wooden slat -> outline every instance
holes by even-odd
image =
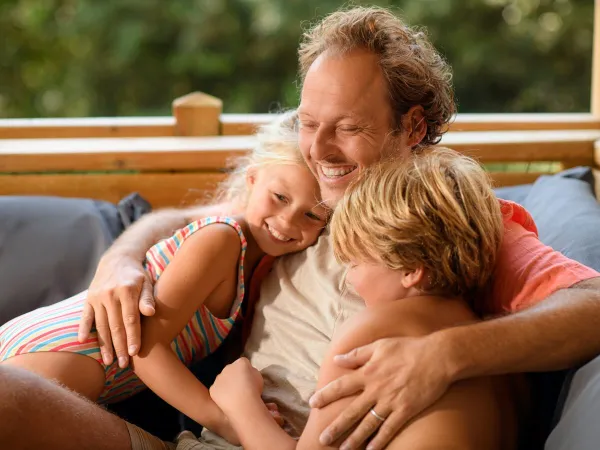
[[[132,192],[138,192],[155,208],[188,206],[210,200],[210,192],[214,191],[218,183],[227,175],[218,173],[161,173],[157,174],[147,173],[145,174],[69,174],[47,175],[22,175],[0,176],[0,195],[48,195],[66,197],[91,198],[115,203]],[[495,186],[509,186],[534,182],[541,173],[503,173],[495,172],[491,174]]]
[[[465,113],[457,115],[456,119],[450,124],[450,131],[524,131],[547,130],[596,130],[600,129],[600,118],[588,113],[554,113],[532,114],[524,113],[498,114]]]
[[[122,118],[76,118],[54,119],[0,119],[0,139],[86,138],[90,137],[105,138],[175,136],[175,117],[124,117]],[[450,127],[450,131],[537,130],[573,130],[600,129],[600,119],[590,114],[459,114]],[[275,118],[275,114],[221,114],[221,135],[252,135],[258,126],[267,123]]]
[[[546,173],[534,172],[491,172],[490,175],[493,181],[494,186],[498,187],[505,186],[514,186],[516,185],[533,183],[538,177]]]
[[[252,148],[254,141],[252,137],[212,137],[190,138],[181,137],[161,138],[73,139],[0,140],[0,172],[41,172],[105,170],[140,170],[144,171],[175,170],[191,171],[196,170],[217,170],[223,168],[230,158],[243,154]]]
[[[600,119],[600,0],[596,0],[594,6],[594,33],[592,62],[591,111],[596,119]]]
[[[208,192],[212,191],[226,175],[217,173],[177,173],[173,174],[164,173],[160,174],[71,174],[49,175],[0,175],[0,195],[49,195],[65,197],[73,197],[90,198],[115,202],[133,192],[137,192],[150,202],[154,208],[187,206],[205,199]]]
[[[136,137],[175,136],[175,119],[171,117],[123,117],[121,118],[75,118],[53,119],[0,119],[0,139],[18,139],[65,138],[81,138],[94,137],[101,138]]]
[[[515,131],[538,130],[600,130],[600,117],[595,117],[589,113],[571,113],[557,114],[553,113],[535,114],[470,114],[458,114],[455,119],[450,125],[450,131]],[[222,114],[221,119],[221,134],[226,135],[248,135],[253,134],[258,126],[266,124],[273,120],[278,115],[272,114]]]
[[[587,161],[590,165],[593,160],[593,142],[600,138],[600,131],[584,130],[569,130],[567,131],[508,131],[486,132],[448,132],[442,139],[441,144],[470,155],[477,158],[483,162],[496,162],[511,161],[515,162],[556,161],[567,162],[572,160],[581,161]]]
[[[187,137],[76,139],[32,139],[0,140],[0,172],[20,173],[25,172],[43,172],[121,170],[161,171],[170,170],[188,171],[201,170],[217,170],[223,168],[230,158],[244,154],[253,147],[255,140],[252,136]],[[600,131],[577,130],[573,131],[483,132],[450,132],[445,135],[442,144],[471,155],[483,162],[559,161],[567,163],[571,161],[593,163],[593,142],[600,138]]]
[[[267,124],[274,120],[279,115],[275,114],[222,114],[220,119],[221,123],[221,135],[251,135],[255,133],[258,126]]]

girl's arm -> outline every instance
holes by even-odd
[[[237,280],[238,260],[240,252],[240,240],[236,231],[226,224],[214,224],[197,231],[188,238],[165,269],[156,285],[155,294],[158,307],[154,316],[145,318],[142,322],[142,343],[140,353],[133,358],[134,370],[143,382],[158,395],[174,407],[199,423],[227,438],[232,438],[225,416],[211,399],[206,388],[177,357],[171,348],[171,343],[213,291],[228,279]]]
[[[352,349],[365,345],[379,339],[402,335],[407,336],[418,336],[430,333],[438,329],[474,320],[474,316],[462,302],[457,301],[422,297],[422,298],[407,299],[363,311],[347,322],[333,342],[322,364],[317,387],[321,387],[350,371],[334,363],[334,355],[346,353]],[[295,441],[276,425],[260,399],[260,393],[249,388],[249,383],[239,382],[247,377],[241,375],[250,370],[238,364],[236,373],[226,379],[227,383],[216,383],[211,390],[211,395],[227,416],[245,450],[337,449],[341,443],[341,439],[330,446],[324,446],[319,443],[319,436],[332,421],[345,410],[356,396],[352,396],[336,401],[321,409],[312,409],[306,426],[299,441]],[[432,423],[440,427],[448,423],[448,419],[435,412],[439,409],[443,410],[446,405],[437,404],[420,415],[419,426],[413,426],[406,437],[423,432],[423,428],[431,428]],[[464,393],[453,393],[451,399],[445,398],[445,402],[452,400],[454,409],[460,409],[464,401]],[[389,448],[412,448],[410,444],[398,441]],[[489,392],[484,390],[477,394],[494,406],[489,397]],[[429,314],[432,310],[437,314]]]

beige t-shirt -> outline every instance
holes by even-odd
[[[285,422],[285,431],[295,438],[299,437],[305,427],[310,410],[308,400],[315,390],[321,363],[328,349],[334,334],[347,319],[365,307],[363,301],[344,287],[345,269],[334,258],[329,231],[325,230],[315,245],[300,253],[278,258],[275,262],[272,270],[262,283],[259,301],[256,305],[251,333],[243,353],[263,375],[265,386],[263,396],[264,401],[276,403]],[[205,428],[198,440],[183,439],[178,442],[177,450],[241,450]]]
[[[336,331],[342,323],[364,307],[363,301],[344,288],[345,269],[334,258],[329,232],[325,231],[314,246],[302,252],[277,259],[272,270],[262,283],[260,297],[257,303],[251,333],[245,348],[245,355],[262,374],[265,382],[264,401],[276,403],[286,422],[286,430],[292,437],[299,437],[306,424],[310,408],[307,402],[315,389],[321,364]]]

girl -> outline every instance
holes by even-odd
[[[476,320],[473,301],[482,293],[493,272],[503,233],[503,216],[517,212],[527,215],[526,211],[517,205],[499,202],[495,196],[486,173],[474,160],[447,149],[436,148],[402,161],[387,161],[365,170],[336,207],[330,227],[335,255],[340,262],[348,264],[346,284],[363,298],[367,308],[346,323],[336,335],[321,368],[318,388],[348,373],[333,362],[335,356],[383,338],[399,336],[398,329],[408,329],[406,343],[410,344],[410,336],[435,335],[434,331]],[[514,447],[516,429],[511,390],[504,379],[480,378],[458,382],[430,408],[415,417],[386,448],[393,449],[455,448],[468,449],[509,449]],[[300,440],[294,441],[276,425],[261,400],[262,378],[246,359],[240,359],[222,371],[211,389],[211,396],[227,415],[245,450],[338,448],[319,444],[319,435],[352,401],[353,397],[344,398],[322,409],[313,409]],[[376,404],[371,409],[370,422],[361,424],[373,432],[387,420],[391,408],[389,404]],[[438,315],[423,317],[424,308],[436,311]],[[415,316],[421,317],[419,326],[414,325]]]
[[[0,328],[0,362],[25,368],[57,381],[94,401],[101,403],[115,402],[132,395],[147,386],[173,406],[202,425],[231,440],[235,440],[221,411],[210,398],[207,390],[186,367],[215,350],[223,341],[240,315],[246,287],[253,268],[264,255],[278,256],[302,250],[314,243],[326,224],[328,212],[321,202],[317,182],[305,164],[296,143],[295,115],[288,114],[259,133],[257,146],[251,155],[241,161],[236,176],[232,177],[222,196],[235,203],[244,214],[232,217],[212,217],[191,223],[147,252],[145,267],[155,283],[156,315],[143,319],[141,352],[132,360],[133,368],[120,369],[117,362],[107,366],[103,363],[96,334],[81,344],[77,339],[77,328],[82,312],[85,292],[55,305],[39,309],[14,319]]]

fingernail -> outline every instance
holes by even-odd
[[[366,447],[366,450],[374,450],[375,448],[375,446],[370,444]]]
[[[112,357],[110,354],[106,353],[102,353],[102,357],[104,364],[108,366],[109,365],[112,363]]]
[[[312,408],[316,408],[318,404],[318,399],[314,396],[312,396],[309,400],[309,406]]]
[[[135,355],[136,352],[138,347],[135,345],[130,345],[128,349],[131,356]]]
[[[119,367],[121,368],[125,368],[127,365],[127,358],[122,356],[121,355],[118,359],[119,363]]]
[[[332,438],[331,434],[325,432],[321,434],[319,440],[322,445],[328,445],[332,443]]]
[[[340,447],[340,449],[338,450],[350,450],[352,449],[351,445],[347,443],[343,443]]]
[[[345,354],[341,354],[339,355],[335,355],[334,357],[334,361],[340,361],[346,359],[347,355]]]

